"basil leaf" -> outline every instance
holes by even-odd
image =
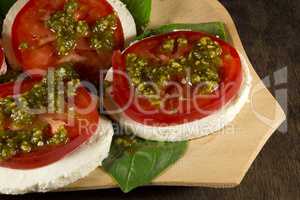
[[[103,162],[103,167],[118,183],[123,192],[127,193],[134,189],[134,188],[148,184],[170,166],[183,156],[186,151],[188,142],[157,142],[142,140],[144,139],[126,137],[122,137],[115,137],[112,145],[109,157]]]
[[[10,8],[16,1],[17,0],[1,0],[0,3],[0,14],[2,19],[4,19],[7,13]]]
[[[222,22],[208,22],[210,23],[190,24],[174,24],[164,25],[158,28],[154,29],[147,30],[142,34],[135,39],[140,40],[153,35],[163,34],[177,30],[186,30],[199,31],[206,32],[210,34],[215,35],[222,39],[226,41],[228,41],[229,37],[224,23]]]
[[[145,29],[148,24],[150,20],[152,5],[152,0],[120,0],[124,3],[125,3],[128,9],[131,13],[135,20],[137,27],[138,31],[141,31]]]
[[[4,21],[6,15],[10,8],[16,1],[17,0],[0,0],[0,27],[1,25],[0,30],[2,33],[2,27],[3,19]]]

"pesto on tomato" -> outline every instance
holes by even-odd
[[[16,16],[12,29],[12,34],[13,48],[17,59],[19,63],[26,72],[32,69],[41,69],[45,70],[49,67],[54,67],[66,62],[72,62],[82,78],[96,82],[98,79],[100,69],[108,69],[111,65],[111,57],[114,50],[123,48],[124,42],[123,32],[120,20],[109,3],[105,0],[94,1],[92,0],[58,0],[54,1],[34,0],[29,0]]]
[[[73,88],[77,88],[80,82],[76,73],[75,73],[70,65],[63,65],[54,72],[54,82],[51,83],[54,89],[53,91],[49,92],[49,87],[50,82],[47,77],[40,81],[42,82],[36,84],[28,91],[15,97],[10,96],[2,98],[0,98],[0,160],[6,160],[21,152],[28,153],[36,149],[45,145],[62,144],[66,144],[69,140],[66,128],[61,126],[51,137],[47,137],[48,125],[38,119],[39,115],[33,114],[28,110],[33,109],[47,109],[49,102],[54,104],[55,108],[54,112],[58,112],[58,94],[59,96],[58,85],[59,81],[66,82],[65,87]]]
[[[58,55],[63,56],[68,55],[71,51],[75,49],[76,43],[80,38],[84,37],[89,38],[90,42],[90,47],[98,51],[102,50],[107,51],[113,51],[115,43],[114,38],[114,33],[117,28],[117,18],[114,13],[107,16],[99,18],[94,25],[90,26],[85,20],[77,20],[75,15],[77,10],[79,9],[80,5],[76,0],[69,0],[65,5],[63,11],[59,11],[53,14],[47,21],[47,25],[56,36],[56,44]]]
[[[183,55],[177,58],[171,59],[164,63],[153,61],[140,57],[135,54],[127,54],[126,59],[126,69],[133,85],[140,94],[147,96],[155,95],[155,88],[147,83],[151,82],[160,88],[160,90],[164,90],[169,81],[180,81],[180,83],[184,85],[195,86],[199,84],[203,84],[199,89],[199,94],[209,94],[219,87],[218,86],[220,79],[218,71],[221,64],[221,60],[222,50],[219,44],[208,37],[202,37],[194,45],[191,51],[187,55]],[[167,53],[171,53],[177,48],[185,48],[189,45],[189,41],[184,36],[176,39],[167,39],[162,42],[161,51]],[[150,100],[154,103],[159,103],[159,99],[152,99]]]
[[[70,64],[65,64],[52,71],[50,70],[44,78],[36,78],[32,80],[25,80],[21,85],[21,90],[18,94],[14,94],[15,85],[19,82],[4,84],[0,85],[0,166],[19,169],[30,169],[40,167],[54,162],[62,158],[80,145],[85,141],[97,130],[93,129],[84,131],[79,125],[79,120],[86,120],[92,124],[98,124],[99,118],[96,107],[88,113],[84,114],[77,112],[78,108],[85,108],[91,105],[92,99],[90,95],[80,84],[79,77]],[[73,119],[73,123],[70,123],[69,119]],[[74,99],[70,104],[69,99]]]
[[[220,109],[227,103],[237,96],[239,90],[242,82],[242,70],[239,55],[235,49],[225,42],[215,37],[202,32],[184,31],[178,31],[144,39],[135,43],[124,51],[123,53],[115,52],[113,60],[114,75],[112,85],[113,90],[112,95],[114,100],[121,108],[125,109],[125,114],[132,119],[140,123],[151,125],[166,126],[170,124],[181,124],[201,119]],[[123,73],[129,76],[124,78]]]

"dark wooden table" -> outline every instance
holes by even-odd
[[[33,200],[38,199],[49,200],[58,199],[87,200],[102,199],[106,200],[123,199],[141,199],[145,200],[149,199],[162,200],[174,199],[183,200],[226,199],[230,200],[241,199],[272,199],[293,200],[300,199],[300,89],[300,41],[299,37],[300,33],[300,0],[221,0],[231,13],[235,21],[246,50],[251,61],[261,78],[269,77],[271,81],[271,85],[270,89],[277,98],[282,100],[283,107],[288,107],[288,131],[284,126],[274,134],[256,160],[242,183],[239,187],[232,189],[223,189],[155,187],[140,188],[126,195],[118,190],[105,190],[78,192],[62,193],[34,194],[22,196],[0,196],[0,200],[12,199]],[[288,84],[283,84],[275,85],[277,79],[285,80],[284,74],[284,70],[288,70]],[[281,70],[278,77],[274,76],[274,72]]]

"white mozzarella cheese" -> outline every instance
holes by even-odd
[[[139,137],[149,140],[162,141],[181,141],[194,139],[202,137],[208,135],[217,131],[223,128],[231,122],[232,122],[237,115],[241,110],[246,103],[247,103],[250,92],[252,79],[249,68],[245,59],[242,55],[240,55],[242,63],[243,71],[243,80],[241,88],[236,98],[229,103],[220,110],[202,119],[187,123],[178,125],[173,125],[165,127],[150,126],[139,123],[133,120],[124,113],[113,114],[112,117],[119,122],[124,129],[131,132]],[[105,97],[105,107],[109,110],[113,110],[118,107],[109,94],[109,89]],[[105,79],[112,82],[112,70],[110,70]]]
[[[136,25],[133,17],[130,12],[126,7],[126,5],[119,0],[107,0],[111,5],[114,9],[117,14],[118,15],[122,25],[124,37],[127,44],[128,44],[135,38],[137,34]]]
[[[102,162],[108,155],[113,135],[113,128],[111,122],[105,119],[101,118],[99,128],[93,137],[79,148],[62,159],[50,165],[40,168],[29,170],[19,170],[4,168],[0,168],[0,193],[7,194],[22,194],[32,192],[45,192],[57,189],[65,186],[85,177],[102,164]]]
[[[3,46],[5,50],[5,53],[8,59],[8,63],[15,69],[19,69],[20,65],[14,53],[11,40],[12,30],[13,24],[15,19],[17,15],[20,11],[30,0],[18,0],[10,9],[3,23],[3,30],[2,34],[3,42]],[[122,25],[124,36],[126,43],[129,43],[136,35],[136,27],[134,19],[131,14],[123,3],[119,0],[108,0],[108,1],[114,9],[117,14],[118,15]]]
[[[7,71],[7,67],[5,59],[3,54],[3,58],[2,63],[0,61],[0,75],[2,75],[6,73]]]
[[[0,67],[0,75],[1,75],[5,74],[7,70],[7,66],[5,60],[3,60],[3,62],[1,66]]]

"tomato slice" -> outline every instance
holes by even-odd
[[[65,123],[65,127],[68,132],[69,140],[68,144],[62,145],[47,145],[43,147],[37,149],[29,153],[19,154],[9,160],[0,162],[0,166],[15,169],[33,169],[41,167],[46,166],[64,158],[64,157],[72,152],[89,139],[96,131],[100,120],[98,112],[96,107],[89,110],[83,113],[78,110],[90,107],[93,103],[94,99],[90,93],[83,87],[79,87],[76,92],[74,99],[75,111],[75,117],[73,123],[69,123],[66,114],[43,114],[39,117],[44,120],[49,122],[49,127],[54,127],[58,122]],[[0,98],[15,95],[13,90],[15,83],[6,84],[0,85]],[[29,90],[37,83],[42,79],[39,78],[34,78],[36,79],[24,81],[21,86],[21,93],[25,92]],[[52,134],[52,130],[50,129],[48,134]],[[84,122],[84,124],[80,123]]]
[[[225,42],[215,37],[202,32],[182,31],[151,37],[135,43],[123,52],[115,52],[113,56],[113,66],[114,70],[113,85],[113,90],[112,95],[114,100],[120,107],[124,109],[127,116],[140,123],[155,126],[166,126],[174,124],[181,124],[201,119],[217,111],[236,97],[241,86],[242,82],[242,70],[240,58],[236,50],[231,46]],[[142,95],[137,95],[126,77],[121,73],[126,74],[126,56],[129,54],[135,54],[143,58],[155,60],[159,63],[163,63],[169,60],[178,58],[181,56],[187,56],[197,41],[204,36],[210,38],[218,43],[222,49],[222,53],[221,58],[222,62],[218,72],[221,80],[217,89],[209,95],[193,95],[193,89],[187,86],[182,86],[184,101],[177,98],[171,98],[164,102],[167,109],[163,110],[150,103],[149,99],[140,97]],[[188,45],[184,48],[178,49],[171,53],[161,53],[162,42],[168,39],[177,39],[182,37],[188,39]],[[172,94],[176,94],[176,89],[170,87],[166,92]],[[180,104],[180,109],[176,112],[165,112],[172,108],[177,108]],[[133,92],[133,97],[131,92]]]
[[[55,0],[51,1],[39,0],[29,0],[27,4],[22,8],[15,18],[12,29],[12,41],[14,52],[18,61],[24,70],[27,71],[33,69],[45,69],[57,66],[63,62],[74,62],[78,70],[81,74],[82,78],[93,81],[99,79],[99,69],[108,69],[111,65],[111,58],[114,50],[123,48],[124,44],[124,36],[120,20],[117,16],[117,27],[114,33],[114,47],[112,51],[105,52],[97,51],[91,47],[90,43],[82,43],[81,39],[78,40],[75,49],[67,56],[59,56],[56,47],[56,35],[46,26],[46,21],[52,15],[58,11],[63,10],[66,0]],[[105,0],[77,0],[80,6],[75,13],[75,19],[86,21],[91,28],[101,17],[104,17],[114,13],[112,6]],[[27,43],[29,48],[23,49],[19,49],[20,45],[25,42]],[[85,37],[89,38],[90,36]]]

